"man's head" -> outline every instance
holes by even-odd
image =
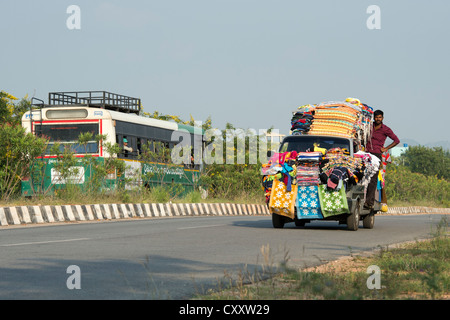
[[[383,111],[379,110],[376,110],[374,113],[374,121],[375,125],[380,125],[382,122],[384,118],[384,114]]]
[[[128,143],[127,139],[123,139],[123,143],[126,144]]]

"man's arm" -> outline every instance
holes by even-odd
[[[383,153],[394,147],[400,143],[400,141],[399,139],[390,128],[388,128],[386,134],[389,138],[393,140],[393,141],[389,146],[380,148],[382,153]]]

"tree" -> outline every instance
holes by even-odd
[[[30,109],[31,103],[27,96],[26,96],[20,100],[12,95],[3,91],[0,91],[0,123],[8,123],[14,125],[20,125],[23,114]]]
[[[35,158],[41,155],[45,150],[47,143],[46,139],[36,137],[30,133],[25,133],[25,129],[20,126],[15,126],[8,124],[0,124],[0,192],[2,200],[8,200],[13,193],[16,192],[20,182],[24,177],[28,176],[31,165]]]
[[[412,172],[421,173],[428,176],[437,176],[437,178],[450,180],[450,152],[440,147],[429,148],[424,146],[413,146],[408,148],[404,154],[402,154],[401,159],[407,167],[409,167]]]

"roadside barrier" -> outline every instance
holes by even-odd
[[[436,213],[449,214],[450,212],[450,208],[436,208],[428,207],[413,206],[409,207],[388,207],[388,211],[384,214],[405,214],[424,213]],[[384,213],[379,212],[382,214]]]
[[[141,218],[170,217],[195,216],[203,216],[208,215],[212,216],[233,215],[269,215],[270,213],[265,205],[253,204],[215,203],[146,203],[144,204],[110,204],[76,205],[38,206],[0,207],[0,226],[31,224],[37,224],[62,222],[103,221],[120,219]]]
[[[104,204],[82,205],[35,206],[0,207],[0,226],[8,226],[32,224],[39,224],[65,222],[102,221],[125,219],[140,218],[203,216],[252,215],[271,215],[266,205],[254,204],[214,203],[145,203],[143,204]],[[386,213],[379,212],[380,215],[387,214],[444,213],[450,213],[450,208],[410,207],[389,207]]]

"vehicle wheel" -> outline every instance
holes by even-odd
[[[347,229],[350,230],[354,231],[358,230],[359,225],[360,213],[360,203],[359,200],[349,216],[347,218]]]
[[[273,213],[272,216],[272,223],[274,228],[283,228],[284,226],[285,220],[284,222],[284,217],[280,215]]]
[[[363,218],[363,227],[365,228],[372,229],[374,227],[374,223],[375,215],[371,212]]]
[[[306,223],[306,221],[304,220],[299,219],[296,217],[295,216],[294,222],[297,227],[304,227]]]

